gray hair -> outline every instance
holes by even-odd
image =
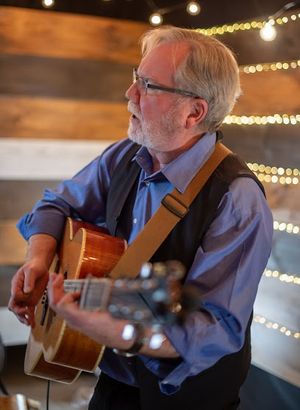
[[[202,131],[208,131],[212,132],[218,129],[221,125],[224,119],[231,111],[237,99],[241,93],[238,64],[231,50],[215,38],[206,36],[194,30],[180,28],[169,26],[153,29],[147,32],[142,36],[141,41],[142,52],[143,56],[147,55],[153,48],[163,43],[175,42],[176,43],[183,42],[188,44],[189,48],[189,52],[186,57],[177,68],[174,79],[177,86],[192,92],[198,95],[208,102],[208,112],[206,117],[200,126]]]

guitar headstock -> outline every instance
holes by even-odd
[[[185,268],[179,261],[172,261],[153,263],[146,263],[142,266],[139,277],[133,279],[125,278],[120,278],[115,280],[108,278],[97,278],[93,277],[81,280],[73,281],[72,283],[76,282],[77,288],[81,292],[80,303],[80,309],[90,310],[109,311],[113,317],[152,326],[156,325],[160,326],[168,324],[183,322],[187,313],[195,308],[195,304],[189,302],[195,297],[183,290],[181,280],[185,273]],[[188,297],[189,303],[186,302]]]
[[[130,323],[124,327],[132,332],[135,326],[152,328],[152,336],[149,341],[150,349],[158,349],[165,338],[163,331],[163,326],[167,325],[184,323],[187,314],[199,308],[199,295],[195,287],[187,286],[182,287],[182,280],[186,270],[179,261],[169,261],[162,263],[144,264],[138,277],[133,279],[123,278],[118,279],[89,277],[85,279],[64,280],[65,291],[80,291],[79,305],[81,309],[97,311],[109,311],[113,317],[126,320]]]
[[[123,278],[115,280],[114,285],[113,294],[115,295],[108,305],[108,311],[115,317],[150,325],[162,325],[182,322],[187,312],[184,307],[186,304],[183,299],[182,285],[181,280],[185,273],[185,268],[180,262],[171,260],[166,262],[146,263],[142,266],[139,277],[134,279],[125,279]]]

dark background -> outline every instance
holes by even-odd
[[[196,16],[189,15],[185,10],[186,1],[172,0],[65,0],[56,0],[54,6],[50,10],[58,11],[94,15],[148,22],[149,15],[159,9],[170,8],[174,10],[167,13],[164,17],[164,24],[170,24],[185,27],[207,27],[240,21],[258,17],[268,18],[290,1],[284,0],[204,0],[199,1],[201,8],[200,14]],[[16,1],[10,0],[0,1],[0,5],[17,6],[31,8],[42,9],[41,0]]]

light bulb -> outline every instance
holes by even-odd
[[[187,8],[186,9],[189,14],[194,15],[198,15],[200,13],[201,9],[200,5],[196,2],[192,1],[187,4]]]
[[[260,37],[265,41],[272,41],[276,38],[277,34],[276,30],[274,26],[271,22],[266,22],[263,26],[260,31]]]
[[[52,7],[53,5],[54,7],[55,1],[53,0],[42,0],[42,3],[43,7],[48,8]]]
[[[163,21],[163,18],[161,14],[157,13],[153,13],[149,18],[150,23],[155,26],[161,25]]]

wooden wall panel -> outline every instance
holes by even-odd
[[[146,24],[95,17],[8,7],[0,7],[0,138],[83,139],[116,140],[126,135],[129,115],[127,111],[124,94],[131,81],[132,75],[132,67],[138,63],[140,51],[138,44],[139,36],[149,28]]]
[[[46,187],[52,189],[58,184],[58,181],[48,180],[39,181],[33,180],[28,180],[24,181],[20,180],[12,180],[8,181],[0,180],[0,186],[1,208],[0,221],[6,220],[15,221],[22,215],[32,208],[36,201],[38,201],[43,194],[43,192]]]
[[[7,96],[0,96],[0,122],[1,133],[2,137],[33,138],[70,139],[109,139],[114,140],[122,138],[125,134],[127,129],[129,115],[125,104],[112,103],[96,101],[85,101],[38,98]]]
[[[300,125],[269,125],[261,126],[255,125],[247,126],[223,125],[224,141],[233,151],[238,153],[248,162],[252,162],[279,167],[289,168],[299,168],[300,163],[299,156],[300,140],[299,142]]]
[[[126,134],[128,117],[124,100],[124,94],[131,80],[131,66],[138,64],[139,58],[138,37],[149,28],[146,24],[136,23],[103,18],[7,7],[0,7],[0,138],[31,138],[118,139]],[[234,110],[235,115],[261,115],[278,113],[299,114],[300,68],[295,70],[257,73],[253,75],[242,74],[242,86],[244,92]],[[271,57],[264,48],[278,47],[278,43],[267,44],[258,38],[258,30],[252,30],[219,37],[234,49],[240,62],[252,63],[256,60],[251,57],[255,51],[261,63]],[[297,33],[299,21],[280,27],[279,44],[283,44],[285,34]],[[299,57],[299,45],[294,43],[294,58]],[[241,58],[246,49],[249,53],[249,60]],[[280,59],[280,54],[272,57],[272,61]]]
[[[140,53],[137,43],[140,36],[149,26],[142,23],[123,21],[106,18],[51,12],[9,7],[0,7],[0,53],[46,56],[97,60],[102,59],[136,65],[139,60]]]
[[[288,70],[281,70],[265,72],[258,72],[254,74],[241,73],[241,84],[243,92],[234,110],[234,114],[239,115],[271,115],[276,113],[283,114],[287,114],[291,115],[300,113],[300,66],[299,68]]]
[[[257,64],[257,63],[299,59],[300,20],[298,18],[294,21],[289,20],[288,24],[276,25],[277,35],[276,40],[268,42],[261,39],[258,29],[251,30],[237,31],[233,33],[228,33],[215,37],[222,41],[232,49],[236,55],[236,56],[240,65],[249,64]],[[284,13],[285,16],[298,15],[300,12],[299,8],[290,12]],[[253,20],[263,21],[264,18],[259,17]]]
[[[20,265],[24,262],[26,250],[26,242],[20,235],[15,225],[17,220],[0,220],[0,241],[1,245],[0,250],[0,265]]]
[[[111,63],[106,61],[96,61],[41,57],[37,56],[0,55],[0,94],[38,96],[43,96],[49,98],[58,98],[82,100],[98,100],[110,102],[125,102],[125,92],[131,82],[132,72],[132,66],[128,64]],[[282,113],[296,114],[300,113],[300,66],[296,69],[261,72],[253,74],[241,73],[241,81],[243,94],[233,112],[238,115],[242,115]]]
[[[125,101],[125,92],[132,80],[132,65],[102,60],[91,60],[51,57],[3,54],[0,53],[0,94],[26,95],[43,96],[51,98],[56,98],[98,100],[113,102],[118,102]]]
[[[59,180],[69,178],[72,176],[107,148],[113,142],[110,140],[88,140],[46,139],[38,138],[40,139],[0,138],[0,151],[1,155],[0,168],[0,180],[9,181],[14,181],[18,180],[22,181],[45,180]],[[1,200],[5,202],[5,197],[0,195]]]

